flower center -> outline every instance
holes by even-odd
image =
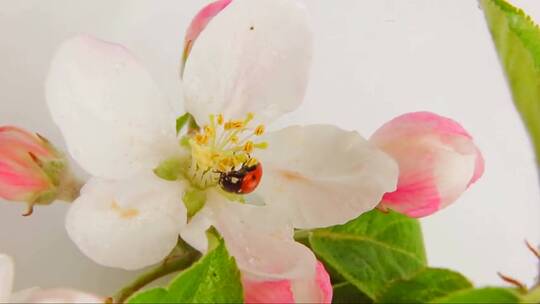
[[[257,141],[256,138],[264,134],[265,130],[264,125],[252,126],[250,125],[255,115],[249,112],[243,120],[229,120],[225,121],[222,114],[214,115],[210,115],[210,123],[191,135],[189,142],[192,158],[188,173],[193,183],[202,188],[217,185],[222,174],[239,170],[244,167],[251,167],[258,164],[258,160],[251,157],[251,153],[256,149],[264,149],[268,146],[266,142],[262,141]]]

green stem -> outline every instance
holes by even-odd
[[[111,299],[113,303],[123,303],[131,296],[145,286],[152,282],[169,274],[183,270],[187,268],[200,258],[201,254],[196,250],[192,248],[181,240],[171,255],[164,260],[159,266],[143,274],[139,277],[116,293]]]

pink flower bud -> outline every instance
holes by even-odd
[[[482,176],[484,169],[484,160],[479,150],[474,143],[473,139],[463,127],[453,120],[428,112],[417,112],[402,115],[388,122],[375,132],[370,141],[395,159],[398,163],[400,172],[396,191],[384,195],[380,207],[392,209],[412,217],[421,217],[429,215],[447,206],[456,200],[468,187]]]
[[[324,303],[331,303],[333,291],[329,275],[321,262],[317,262],[316,271],[314,282],[299,282],[287,280],[269,281],[256,281],[244,279],[243,281],[244,291],[244,303],[296,303],[295,291],[299,291],[302,290],[302,293],[315,294],[315,297],[309,302]],[[305,290],[305,288],[312,288],[317,290]],[[299,286],[301,284],[304,286]]]
[[[199,11],[192,21],[190,25],[187,30],[184,42],[184,48],[182,60],[182,66],[181,70],[183,74],[183,71],[185,62],[186,62],[195,41],[211,20],[220,12],[230,4],[233,0],[219,0],[209,4]]]
[[[56,190],[59,174],[64,167],[64,163],[62,159],[48,141],[40,136],[12,126],[4,126],[0,128],[0,198],[12,201],[24,201],[32,204],[37,203],[49,203],[51,196]]]

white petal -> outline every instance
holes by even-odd
[[[316,261],[312,252],[305,246],[294,241],[292,226],[286,221],[286,217],[274,210],[265,207],[248,205],[228,201],[217,192],[211,191],[208,196],[208,200],[200,215],[206,217],[206,221],[218,229],[225,241],[230,254],[235,257],[239,267],[244,274],[255,280],[272,280],[305,278],[313,275]],[[188,227],[192,236],[197,228],[190,223]],[[198,231],[199,238],[197,243],[201,242],[203,231]],[[191,244],[194,244],[185,238],[184,231],[181,236]]]
[[[13,280],[14,276],[14,265],[13,260],[8,256],[0,253],[0,303],[7,302],[9,298],[12,291]]]
[[[147,71],[143,69],[132,54],[122,46],[106,42],[87,36],[78,36],[65,42],[58,50],[51,64],[46,84],[47,102],[54,121],[61,129],[71,154],[80,165],[92,175],[107,178],[120,178],[129,176],[141,169],[153,168],[161,161],[176,152],[177,146],[175,138],[174,117],[170,106],[160,93]]]
[[[303,99],[307,83],[312,54],[312,35],[305,7],[296,0],[235,0],[214,17],[197,39],[186,63],[183,79],[186,101],[186,110],[194,115],[199,123],[206,122],[210,113],[222,113],[228,118],[242,118],[248,112],[256,113],[260,121],[266,121],[297,108]]]
[[[9,301],[12,303],[104,303],[105,299],[94,295],[74,290],[62,288],[51,289],[31,288],[13,294]]]
[[[194,248],[203,253],[207,252],[208,246],[208,242],[206,232],[213,224],[213,219],[211,211],[209,208],[205,207],[192,217],[187,225],[182,229],[181,234],[182,239],[192,246]]]
[[[74,202],[67,215],[66,226],[69,235],[83,253],[99,264],[107,266],[128,269],[135,269],[144,267],[158,262],[170,253],[176,244],[180,230],[186,223],[186,209],[181,200],[183,193],[184,185],[178,182],[168,182],[155,177],[152,173],[124,181],[116,181],[94,178],[84,186],[81,196]]]
[[[255,155],[262,163],[264,173],[257,192],[264,197],[266,203],[281,210],[291,217],[295,228],[316,228],[344,223],[375,207],[379,202],[384,193],[394,190],[397,182],[398,170],[396,163],[384,153],[377,149],[355,132],[349,132],[330,125],[311,125],[306,127],[294,126],[266,135],[269,147]]]

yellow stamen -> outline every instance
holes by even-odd
[[[245,119],[246,124],[250,122],[252,119],[253,121],[254,115],[254,113],[250,112],[248,112],[246,116],[246,121]]]
[[[265,126],[261,124],[254,128],[248,125],[254,118],[253,113],[248,113],[243,120],[237,120],[233,119],[225,120],[222,114],[212,115],[209,116],[209,124],[202,127],[202,129],[194,134],[189,141],[191,148],[192,162],[189,173],[194,183],[201,187],[206,187],[217,184],[219,180],[220,172],[228,172],[239,169],[246,164],[250,166],[256,165],[259,162],[251,157],[251,153],[256,149],[264,149],[269,145],[265,142],[260,142],[252,140],[253,136],[259,136],[265,133]]]
[[[237,129],[241,129],[244,127],[244,123],[245,122],[236,120],[232,120],[225,123],[225,130]]]
[[[213,127],[205,126],[204,127],[204,133],[210,137],[213,137],[215,133],[215,129]]]
[[[263,125],[259,125],[259,127],[258,125],[254,131],[254,133],[256,136],[260,136],[264,134],[265,130],[265,126]]]
[[[244,144],[243,148],[244,152],[248,153],[248,154],[253,152],[254,147],[254,143],[252,141],[248,141]]]
[[[268,147],[268,143],[266,142],[261,142],[254,144],[254,147],[258,149],[266,149]]]
[[[205,145],[208,141],[208,135],[206,134],[201,134],[199,133],[195,135],[195,139],[197,143],[201,145]]]

